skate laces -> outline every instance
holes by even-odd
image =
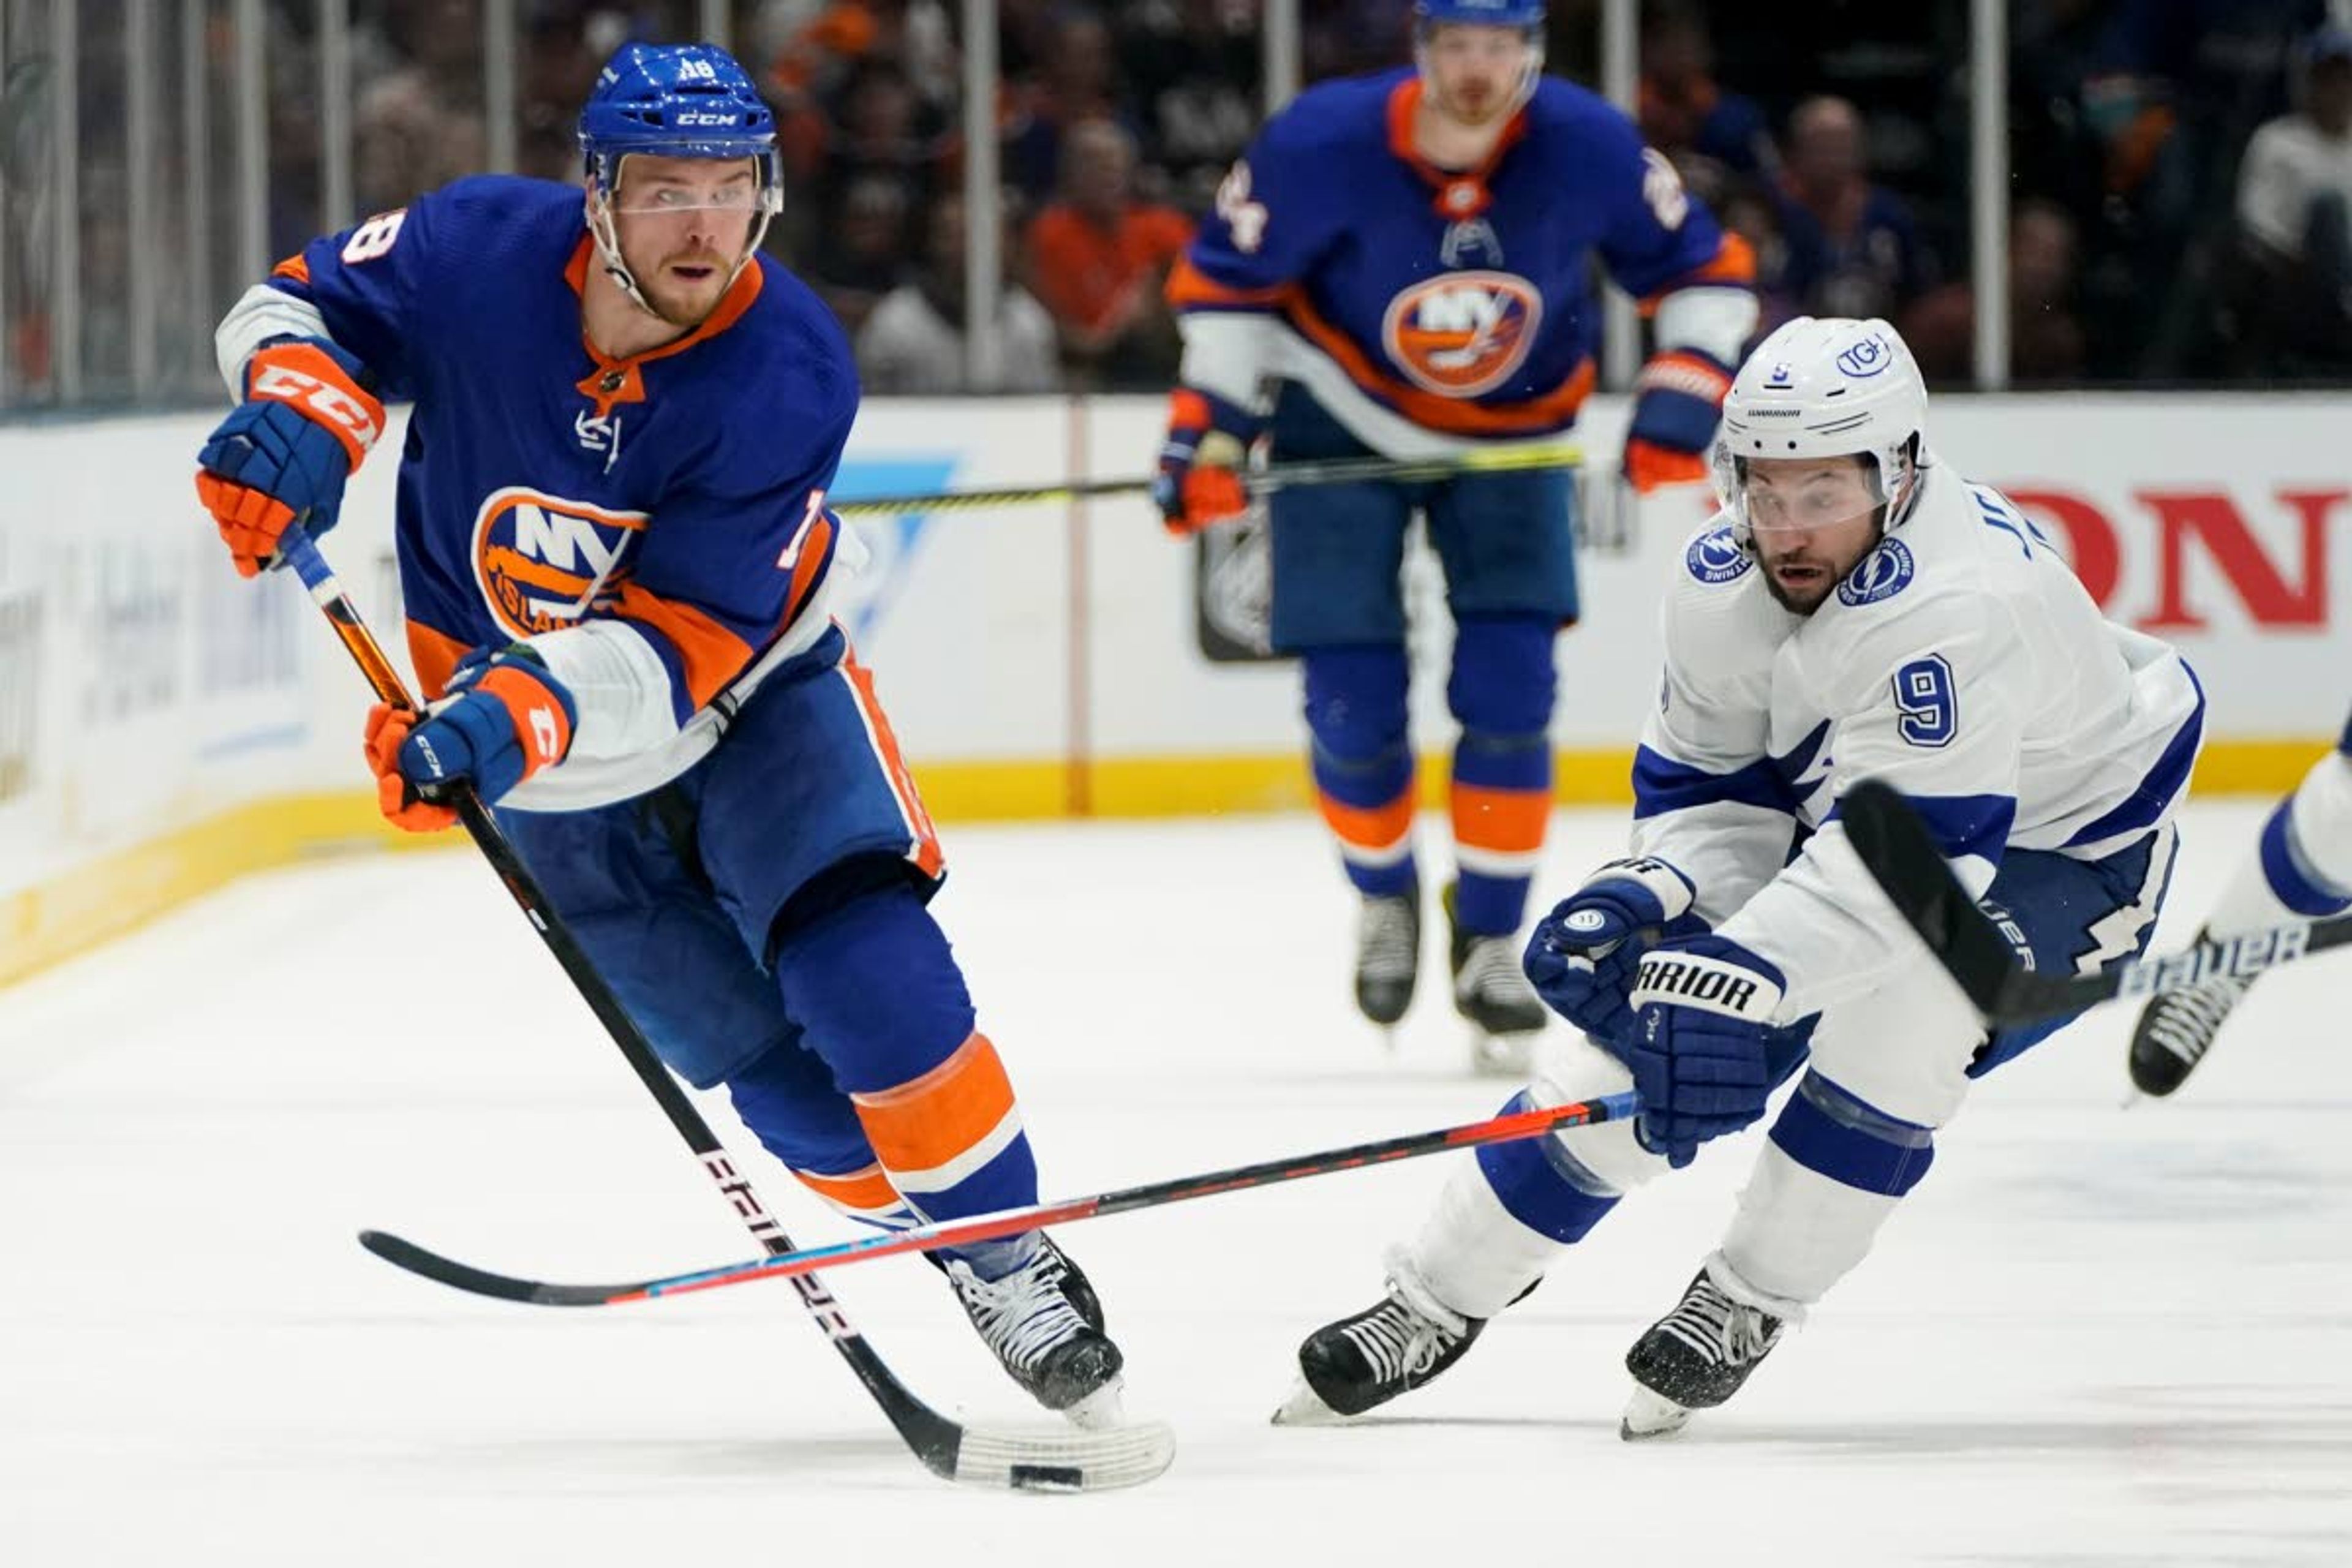
[[[1467,1336],[1467,1321],[1449,1314],[1449,1321],[1430,1317],[1409,1302],[1392,1287],[1391,1295],[1372,1310],[1341,1328],[1342,1335],[1360,1351],[1380,1382],[1393,1383],[1428,1373],[1449,1348]]]
[[[1496,999],[1537,1001],[1532,986],[1526,981],[1515,937],[1496,935],[1470,936],[1461,967],[1456,975],[1456,990],[1461,996],[1480,995]]]
[[[1778,1335],[1779,1321],[1763,1311],[1732,1299],[1702,1273],[1677,1305],[1657,1327],[1716,1364],[1738,1365],[1755,1360],[1768,1351]]]
[[[983,1279],[961,1259],[948,1264],[949,1276],[982,1338],[1004,1363],[1024,1371],[1032,1369],[1046,1352],[1090,1328],[1061,1289],[1065,1272],[1061,1258],[1048,1247],[1041,1247],[1035,1260],[996,1281]]]
[[[1412,977],[1418,967],[1418,923],[1411,899],[1402,896],[1365,898],[1362,904],[1358,932],[1359,974],[1369,979],[1402,981]]]
[[[2187,988],[2161,994],[2153,1002],[2143,1037],[2194,1067],[2210,1047],[2226,1018],[2252,982],[2245,978],[2223,974]]]

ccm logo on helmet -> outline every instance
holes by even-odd
[[[730,127],[738,124],[740,117],[731,114],[687,111],[677,115],[677,123],[682,127]]]

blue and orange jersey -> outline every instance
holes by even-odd
[[[1751,289],[1754,264],[1743,242],[1727,235],[1622,114],[1599,97],[1560,79],[1543,78],[1480,169],[1444,171],[1416,154],[1412,130],[1423,87],[1414,71],[1402,69],[1314,85],[1267,123],[1222,187],[1216,206],[1171,278],[1168,292],[1187,327],[1186,380],[1244,403],[1254,393],[1237,378],[1252,372],[1299,380],[1361,437],[1385,447],[1384,433],[1407,428],[1464,439],[1548,437],[1569,427],[1592,384],[1600,319],[1591,261],[1647,305],[1685,288]],[[1230,330],[1252,315],[1280,329],[1271,335]]]
[[[621,361],[602,354],[583,334],[580,290],[597,264],[578,188],[506,176],[467,178],[309,247],[273,272],[270,288],[316,312],[325,333],[367,364],[385,398],[415,398],[397,486],[396,549],[419,683],[435,694],[466,649],[527,638],[573,688],[583,711],[572,759],[519,791],[514,805],[574,805],[651,786],[715,744],[717,725],[696,721],[825,632],[824,593],[840,527],[824,505],[856,409],[858,389],[848,345],[830,313],[790,271],[762,255],[739,274],[716,312],[674,342]]]

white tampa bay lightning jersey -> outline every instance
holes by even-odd
[[[1916,506],[1807,618],[1781,608],[1721,513],[1696,534],[1675,566],[1664,605],[1665,681],[1636,757],[1634,852],[1669,861],[1695,882],[1697,911],[1723,934],[1779,964],[1790,983],[1780,1020],[1787,1023],[1866,991],[1900,951],[1899,921],[1849,846],[1834,804],[1849,782],[1874,775],[1911,796],[1971,894],[1982,897],[2008,848],[2053,851],[2090,860],[2113,852],[2164,822],[2182,796],[2202,733],[2204,700],[2190,668],[2168,645],[2105,620],[2062,556],[2003,495],[1964,479],[1928,457]]]

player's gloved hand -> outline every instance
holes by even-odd
[[[1721,406],[1731,384],[1733,368],[1696,349],[1681,348],[1662,352],[1645,363],[1634,384],[1635,398],[1621,465],[1622,478],[1637,492],[1644,495],[1660,487],[1706,479],[1707,452],[1717,427]]]
[[[1168,433],[1160,453],[1152,494],[1170,532],[1181,535],[1227,521],[1245,513],[1249,500],[1240,471],[1249,447],[1260,432],[1264,422],[1244,408],[1213,394],[1181,386],[1171,395]]]
[[[493,803],[536,773],[562,760],[571,742],[577,710],[571,694],[526,645],[517,644],[500,650],[477,649],[462,660],[451,677],[450,693],[421,714],[379,702],[370,711],[364,742],[366,758],[378,781],[379,806],[388,820],[407,831],[434,831],[455,824],[457,813],[445,802],[447,786],[468,780],[484,804]]]
[[[271,563],[287,522],[299,518],[314,537],[334,525],[347,479],[374,443],[384,426],[384,407],[369,389],[362,363],[338,345],[319,338],[287,338],[270,342],[254,353],[247,363],[246,399],[217,426],[200,452],[196,487],[202,502],[212,514],[240,574],[251,578]]]
[[[1811,1020],[1784,1027],[1770,1022],[1785,994],[1786,978],[1770,962],[1738,943],[1710,933],[1660,944],[1641,957],[1629,998],[1636,1017],[1625,1058],[1643,1104],[1633,1129],[1638,1141],[1678,1168],[1693,1161],[1699,1142],[1737,1131],[1760,1119],[1771,1089],[1801,1058],[1811,1031]]]
[[[1640,956],[1660,940],[1705,932],[1705,921],[1689,913],[1696,892],[1681,871],[1663,860],[1640,857],[1605,863],[1536,926],[1523,961],[1528,978],[1549,1006],[1586,1032],[1622,1047],[1630,1045],[1633,1014],[1626,997]]]

